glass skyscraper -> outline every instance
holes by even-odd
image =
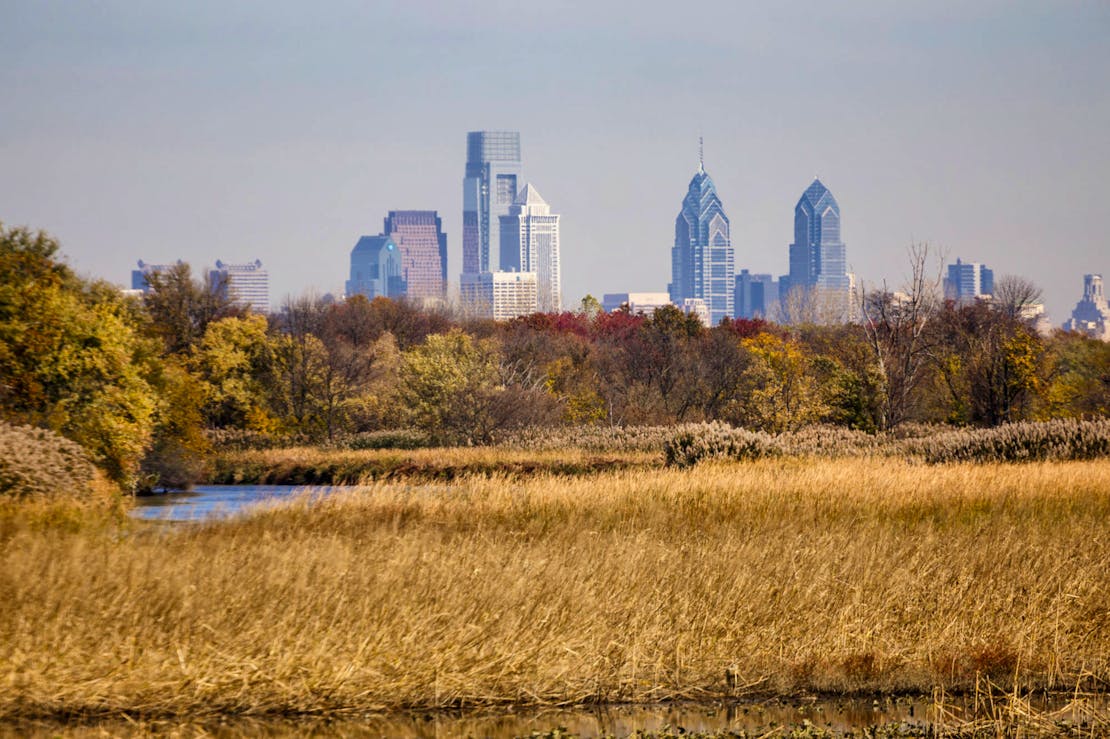
[[[789,289],[817,287],[832,292],[848,294],[851,288],[851,279],[848,274],[846,256],[846,246],[841,240],[841,217],[839,205],[831,192],[816,178],[803,194],[795,207],[795,230],[794,243],[789,246]]]
[[[734,315],[734,254],[730,239],[730,225],[712,180],[706,172],[702,163],[691,181],[680,212],[676,219],[674,246],[672,250],[672,282],[667,286],[671,302],[681,307],[687,299],[695,298],[704,300],[709,309],[711,324],[716,325],[724,317]]]
[[[463,188],[463,274],[474,274],[497,270],[498,265],[491,262],[491,244],[496,251],[500,245],[500,216],[507,215],[516,198],[522,178],[520,139],[518,132],[496,131],[480,131],[467,133],[467,158]]]

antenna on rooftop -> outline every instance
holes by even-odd
[[[702,136],[699,136],[699,171],[704,173],[704,140]]]

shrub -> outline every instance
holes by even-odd
[[[500,433],[495,436],[495,441],[500,445],[512,448],[533,451],[554,451],[569,448],[598,452],[633,451],[661,451],[665,443],[675,434],[676,426],[569,426],[565,427],[535,427]]]
[[[84,497],[88,495],[96,470],[85,451],[81,446],[50,431],[26,426],[14,426],[0,421],[0,495],[22,498],[37,498]]]
[[[1084,460],[1110,456],[1110,419],[1083,421],[1071,419],[1060,419],[1044,422],[1028,422],[1009,424],[989,429],[964,429],[906,442],[908,448],[921,454],[927,463],[972,462],[1003,462]]]
[[[717,422],[706,424],[690,424],[678,427],[664,446],[665,463],[669,466],[689,467],[705,459],[720,458],[739,460],[749,460],[781,455],[783,449],[776,438],[766,433],[731,427],[725,424]]]
[[[890,449],[891,441],[888,436],[872,434],[863,431],[828,425],[811,425],[795,431],[782,433],[776,438],[784,453],[794,456],[811,456],[832,458],[878,454]]]

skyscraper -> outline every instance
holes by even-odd
[[[802,195],[795,208],[795,230],[794,243],[789,246],[789,282],[792,289],[800,286],[821,288],[848,293],[850,286],[846,258],[846,246],[841,240],[841,216],[839,206],[832,193],[816,178]]]
[[[730,225],[712,180],[706,172],[702,160],[697,172],[691,181],[681,210],[676,219],[674,246],[672,250],[672,281],[668,286],[671,302],[682,307],[688,298],[702,298],[709,307],[711,323],[715,326],[724,317],[734,315],[734,254],[730,239]]]
[[[522,188],[507,215],[500,217],[500,266],[502,271],[535,272],[537,276],[538,310],[542,312],[560,312],[562,308],[559,233],[559,215],[551,213],[551,209],[532,184],[528,183]]]
[[[500,248],[499,217],[508,214],[518,192],[522,174],[519,132],[495,131],[478,131],[467,134],[467,158],[463,188],[463,274],[474,274],[496,270],[499,266],[491,262],[491,248]]]
[[[816,178],[802,195],[795,207],[794,243],[789,246],[789,272],[786,291],[780,291],[780,298],[797,300],[802,296],[815,307],[818,320],[846,320],[853,314],[853,279],[847,271],[846,246],[841,240],[841,215],[839,206],[832,193]]]
[[[405,285],[401,254],[396,242],[392,237],[383,234],[376,236],[362,236],[352,250],[350,260],[350,279],[346,282],[345,293],[349,297],[358,293],[370,299],[377,297],[399,298],[405,296]]]
[[[993,271],[981,263],[966,263],[958,258],[956,263],[947,266],[947,275],[944,281],[944,290],[945,298],[960,303],[974,302],[977,298],[987,298],[993,295]]]
[[[392,237],[399,253],[403,279],[405,283],[405,296],[416,301],[439,301],[445,297],[446,282],[447,242],[446,236],[442,231],[442,223],[436,211],[405,211],[390,211],[385,219],[383,233]]]
[[[259,313],[268,313],[270,309],[268,271],[263,268],[261,260],[243,264],[231,264],[216,260],[215,269],[210,271],[210,283],[214,289],[221,291],[236,307],[247,308]]]

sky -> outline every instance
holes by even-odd
[[[126,285],[138,259],[160,264],[182,259],[196,267],[261,259],[270,272],[273,301],[308,292],[341,292],[351,249],[361,234],[377,234],[389,209],[437,209],[448,235],[449,279],[456,286],[461,265],[461,217],[466,131],[520,130],[525,174],[561,218],[564,301],[573,306],[587,293],[667,290],[675,218],[698,162],[698,138],[704,137],[705,161],[731,222],[737,269],[785,274],[795,203],[816,175],[839,200],[850,267],[866,284],[898,287],[907,276],[909,245],[924,242],[940,258],[984,262],[998,275],[1020,275],[1041,286],[1053,324],[1064,322],[1081,294],[1084,273],[1110,273],[1110,4],[1104,2],[967,0],[804,2],[606,0],[478,1],[188,2],[0,0],[0,222],[48,230],[79,273]]]

